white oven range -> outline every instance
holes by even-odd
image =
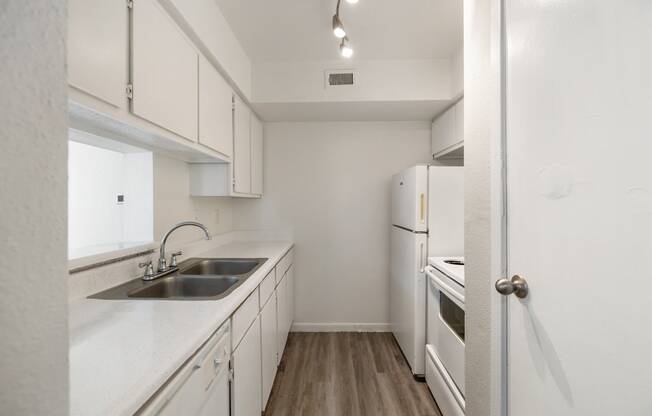
[[[435,399],[439,406],[443,416],[463,416],[465,407],[465,383],[464,379],[465,361],[465,321],[464,286],[464,257],[430,257],[426,268],[427,280],[427,296],[426,367],[426,381]]]

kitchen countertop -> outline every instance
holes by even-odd
[[[69,312],[70,340],[70,415],[132,415],[174,374],[222,324],[260,283],[293,244],[289,242],[237,242],[214,248],[195,257],[233,257],[250,258],[265,257],[269,259],[251,276],[228,296],[218,300],[188,301],[153,300],[108,300],[82,299],[71,303]]]

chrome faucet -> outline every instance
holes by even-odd
[[[166,256],[165,252],[165,248],[167,240],[171,233],[180,228],[186,226],[194,226],[199,228],[203,230],[205,235],[206,240],[210,240],[211,238],[207,228],[202,224],[198,222],[192,221],[185,221],[179,223],[175,225],[168,231],[167,231],[162,240],[160,247],[160,253],[158,263],[157,271],[157,275],[163,273],[167,272],[172,269],[167,266]],[[171,267],[176,268],[176,259],[173,259]],[[179,253],[174,253],[173,258],[181,254],[179,251]]]

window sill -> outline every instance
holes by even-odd
[[[68,260],[68,265],[69,273],[72,274],[118,262],[151,253],[159,246],[157,242],[136,242],[134,243],[118,243],[101,247],[102,251],[101,253],[84,255],[86,253],[98,252],[100,247],[92,247],[77,251],[77,254],[82,256]]]

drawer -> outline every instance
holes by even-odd
[[[261,311],[264,306],[273,293],[275,288],[275,269],[272,269],[268,275],[264,278],[259,287],[260,304],[259,306]]]
[[[232,317],[232,349],[235,350],[249,327],[256,318],[259,311],[259,291],[257,287],[252,293],[239,307],[234,313]]]
[[[280,283],[283,277],[293,262],[293,249],[290,249],[282,259],[277,263],[276,268],[276,284]]]
[[[431,346],[426,346],[426,382],[442,414],[448,416],[464,416],[465,400],[463,396],[455,385],[452,379],[447,373],[438,357]]]

